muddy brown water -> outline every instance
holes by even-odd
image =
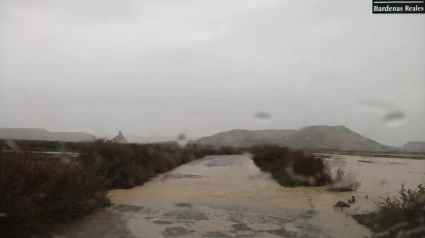
[[[144,185],[127,190],[113,190],[108,194],[115,205],[93,215],[58,228],[55,234],[70,237],[275,237],[370,237],[370,231],[353,220],[349,215],[375,209],[374,201],[387,194],[394,195],[403,182],[407,188],[413,188],[425,181],[425,160],[419,160],[359,156],[331,155],[327,160],[332,170],[341,166],[363,183],[357,192],[334,193],[326,191],[325,188],[305,187],[290,188],[282,187],[270,178],[268,174],[260,171],[252,161],[250,155],[237,155],[235,156],[210,156],[179,167],[168,173],[160,175]],[[356,196],[356,202],[351,208],[337,209],[332,206],[338,201],[346,201],[352,196]]]

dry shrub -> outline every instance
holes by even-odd
[[[109,202],[106,196],[106,182],[95,174],[90,168],[82,167],[75,163],[65,163],[57,158],[45,155],[21,152],[0,152],[0,236],[25,236],[24,231],[29,234],[41,232],[53,224],[83,216],[92,212],[96,209],[108,204]]]
[[[106,194],[106,189],[113,188],[130,188],[144,183],[157,174],[166,172],[195,159],[214,154],[232,154],[239,151],[233,148],[213,149],[203,148],[195,149],[183,148],[152,144],[119,144],[106,139],[98,139],[88,143],[71,143],[66,146],[81,153],[77,158],[62,160],[53,155],[23,152],[5,152],[11,149],[4,143],[0,148],[0,237],[23,236],[40,233],[53,224],[86,215],[109,203]],[[56,142],[34,141],[20,141],[18,146],[23,150],[29,149],[35,151],[56,151],[60,143]]]
[[[326,167],[322,159],[315,156],[313,154],[298,150],[294,150],[287,148],[274,145],[267,145],[263,146],[258,146],[251,149],[254,163],[262,170],[271,172],[273,178],[283,186],[322,186],[330,183],[332,179],[329,171]]]
[[[357,191],[361,186],[361,182],[356,180],[354,176],[351,174],[345,171],[343,168],[339,167],[336,171],[332,178],[332,183],[328,186],[327,190],[330,191],[336,192],[340,192]]]
[[[99,176],[104,176],[109,182],[109,188],[130,188],[146,181],[153,175],[146,169],[138,165],[137,160],[133,157],[134,153],[131,147],[104,139],[94,140],[93,142],[82,147],[79,159],[80,162],[83,166],[93,168]]]
[[[110,188],[130,188],[144,183],[157,174],[169,171],[196,158],[194,154],[188,149],[172,148],[165,146],[153,144],[121,144],[105,139],[98,139],[89,144],[85,145],[81,150],[80,160],[82,165],[93,168],[98,174],[107,178],[110,182]]]
[[[207,155],[228,154],[234,154],[241,153],[241,149],[236,149],[229,147],[217,148],[219,149],[202,147],[197,149],[188,147],[184,148],[160,144],[121,144],[105,139],[98,139],[90,143],[82,144],[81,147],[80,161],[82,165],[93,168],[100,175],[107,178],[110,182],[110,188],[130,188],[144,183],[157,174],[166,172],[195,159],[203,157]]]
[[[397,190],[398,196],[396,197],[380,197],[380,199],[377,203],[377,211],[364,214],[358,214],[353,216],[359,223],[364,225],[376,233],[376,237],[401,237],[408,238],[425,237],[425,187],[421,184],[415,189],[406,189],[403,184],[400,190]]]
[[[90,142],[75,142],[53,141],[48,141],[26,140],[13,140],[14,144],[22,151],[44,151],[67,152],[78,152],[79,147]],[[8,142],[13,141],[11,140],[0,140],[0,150],[7,150],[14,149],[16,148],[11,148]]]

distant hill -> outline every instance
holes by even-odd
[[[45,129],[37,128],[0,128],[0,139],[4,139],[27,140],[34,140],[57,141],[85,141],[90,140],[95,137],[90,134],[82,132],[51,132]]]
[[[229,145],[233,146],[252,145],[271,143],[276,144],[287,144],[289,135],[295,130],[249,130],[236,129],[226,132],[221,132],[209,137],[205,137],[195,140],[195,143],[218,146]]]
[[[312,126],[304,127],[296,131],[289,136],[289,142],[291,146],[305,148],[325,148],[340,149],[363,150],[385,150],[390,148],[375,141],[361,135],[343,126],[329,126],[319,125],[317,126]]]
[[[319,148],[357,150],[388,150],[393,148],[381,144],[368,138],[364,137],[357,133],[343,126],[332,126],[318,125],[316,126],[310,126],[301,128],[297,130],[242,130],[238,129],[225,132],[221,132],[211,136],[201,138],[195,141],[195,143],[206,145],[220,146],[225,145],[237,146],[267,144],[277,144],[300,148]]]
[[[410,141],[402,146],[402,148],[410,152],[425,152],[425,141]]]

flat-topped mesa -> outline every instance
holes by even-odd
[[[354,150],[377,151],[382,151],[395,150],[395,148],[383,145],[373,140],[363,136],[349,129],[343,125],[330,126],[324,125],[313,125],[296,129],[286,130],[282,129],[256,130],[246,130],[238,129],[225,132],[221,132],[208,137],[201,138],[195,141],[197,144],[208,145],[221,146],[225,145],[230,146],[247,146],[267,144],[274,144],[298,148],[314,148],[331,149]]]
[[[402,149],[406,150],[410,152],[425,152],[425,141],[409,141],[409,142],[403,145],[402,148]]]
[[[122,143],[129,143],[124,136],[120,130],[119,133],[119,134],[112,139],[113,142]]]

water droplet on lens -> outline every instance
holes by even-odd
[[[185,140],[186,139],[186,135],[182,133],[181,132],[178,136],[178,140]]]
[[[253,116],[256,122],[260,124],[269,124],[272,116],[271,115],[270,113],[264,112],[256,112]]]
[[[131,178],[128,180],[128,184],[132,186],[136,183],[135,182],[134,179]]]
[[[399,111],[394,111],[387,113],[383,118],[384,122],[390,127],[395,128],[397,128],[403,125],[404,123],[405,114],[403,112]]]
[[[308,180],[308,183],[312,186],[316,185],[316,180],[313,176],[309,176],[311,177],[308,177],[307,182]]]
[[[48,196],[44,193],[38,193],[35,195],[39,198],[43,199],[47,197]]]
[[[177,137],[177,141],[178,145],[182,148],[185,147],[188,142],[188,138],[187,137],[184,133],[180,133]]]
[[[71,159],[67,156],[63,155],[62,157],[61,155],[61,161],[66,164],[67,164],[71,163]]]
[[[387,185],[388,181],[387,183],[387,180],[383,179],[379,182],[380,187],[381,186]]]
[[[15,141],[11,140],[5,140],[6,145],[10,148],[14,150],[20,150],[19,146],[17,145]]]
[[[405,117],[404,113],[400,111],[394,111],[392,112],[391,112],[385,115],[383,119],[387,121],[393,120],[397,120],[402,119]]]

